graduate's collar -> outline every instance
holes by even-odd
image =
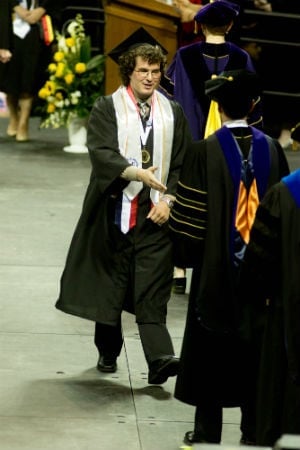
[[[223,126],[225,126],[229,128],[238,127],[247,127],[249,126],[246,120],[244,119],[240,119],[236,120],[228,120],[224,122],[223,121]]]
[[[153,95],[153,94],[150,96],[144,99],[138,98],[140,97],[135,96],[135,94],[130,85],[128,85],[126,89],[129,95],[136,106],[140,104],[146,103],[150,106],[152,105]]]
[[[138,104],[139,103],[148,103],[150,106],[152,101],[152,96],[150,96],[150,97],[142,99],[137,97],[135,97]]]

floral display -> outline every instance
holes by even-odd
[[[47,128],[49,127],[56,128],[68,125],[71,119],[75,117],[87,118],[97,97],[103,94],[104,86],[104,55],[91,56],[91,46],[90,37],[85,35],[84,22],[82,17],[79,13],[75,19],[68,21],[63,28],[61,33],[56,31],[57,48],[53,56],[53,60],[48,67],[49,77],[38,93],[41,103],[39,110],[41,117],[41,127]]]

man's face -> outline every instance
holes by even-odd
[[[161,77],[160,66],[158,63],[150,64],[139,56],[136,59],[136,65],[134,70],[130,76],[130,85],[135,97],[143,100],[149,98],[152,94],[154,90],[158,87]]]

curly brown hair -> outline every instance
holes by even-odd
[[[134,70],[136,66],[136,58],[139,56],[150,64],[154,64],[158,63],[160,66],[160,70],[163,75],[167,60],[166,56],[159,45],[154,46],[149,44],[142,44],[129,50],[125,53],[120,56],[118,61],[119,65],[119,70],[123,85],[127,87],[130,83],[130,76]]]

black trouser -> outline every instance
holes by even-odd
[[[222,407],[221,405],[208,400],[206,404],[204,401],[202,405],[196,407],[195,418],[195,426],[194,431],[198,438],[201,438],[204,442],[215,443],[221,443],[222,427]],[[255,404],[251,401],[247,406],[245,405],[241,406],[241,423],[240,427],[242,434],[246,436],[250,441],[255,441]]]
[[[146,360],[148,364],[162,357],[167,356],[174,355],[174,350],[171,338],[165,324],[155,324],[152,323],[148,324],[138,324],[139,333]],[[100,323],[95,323],[95,329],[94,342],[100,354],[112,358],[117,358],[121,351],[123,343],[123,338],[121,324],[121,320],[117,326],[113,326]]]

